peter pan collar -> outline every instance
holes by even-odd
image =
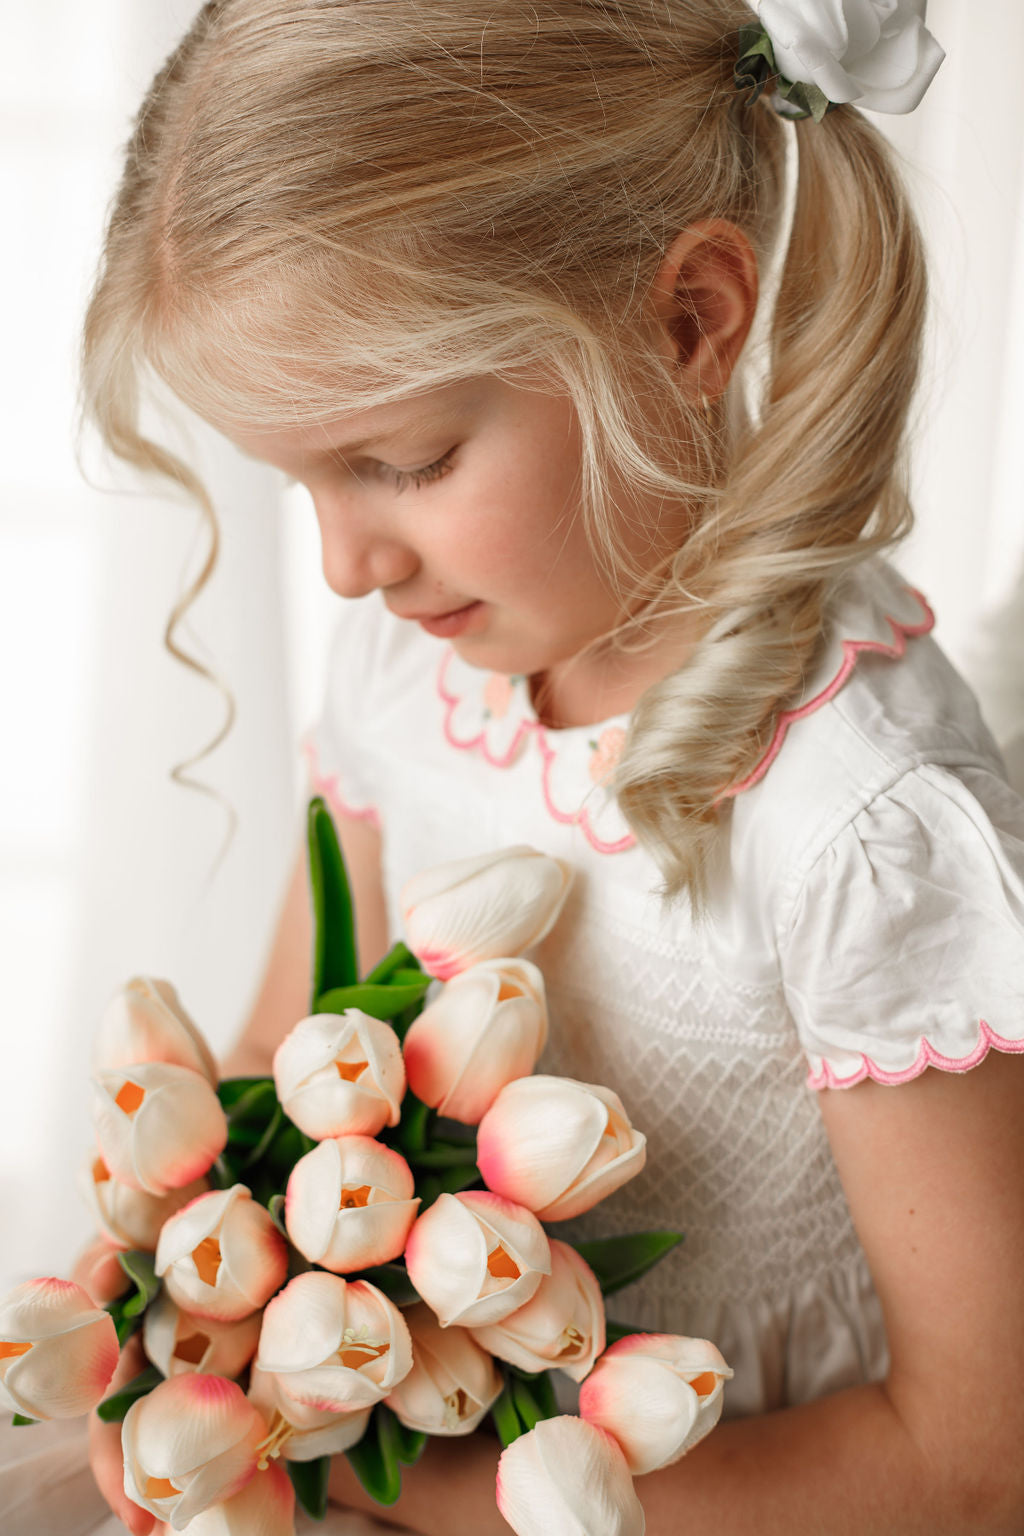
[[[531,699],[528,677],[483,672],[463,661],[451,647],[444,648],[436,675],[445,738],[457,750],[477,753],[494,769],[508,769],[525,758],[533,757],[546,810],[555,822],[579,826],[594,850],[605,855],[633,848],[636,840],[607,785],[625,743],[630,715],[622,714],[593,725],[552,730],[539,722]],[[750,789],[766,775],[793,726],[831,701],[847,683],[860,658],[870,654],[898,661],[904,654],[908,639],[931,631],[935,618],[924,597],[885,566],[873,561],[864,572],[858,568],[836,594],[828,642],[798,704],[780,715],[770,746],[751,773],[721,798],[730,798]]]

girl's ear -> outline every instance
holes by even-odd
[[[713,399],[724,393],[752,323],[758,299],[757,261],[749,239],[739,227],[723,219],[707,219],[687,227],[672,241],[651,288],[650,301],[664,355],[676,365],[681,384],[696,405],[702,396]]]

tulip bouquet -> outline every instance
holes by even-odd
[[[559,1531],[608,1536],[644,1531],[632,1477],[676,1460],[718,1421],[728,1366],[710,1342],[634,1332],[606,1321],[603,1296],[641,1276],[681,1239],[664,1231],[570,1245],[543,1227],[585,1212],[643,1168],[646,1144],[612,1090],[532,1072],[548,1032],[543,975],[524,955],[556,922],[570,883],[566,866],[523,846],[442,866],[413,879],[402,892],[405,938],[360,982],[350,897],[337,837],[322,800],[309,810],[310,871],[315,927],[312,1008],[278,1047],[271,1077],[219,1080],[209,1048],[166,981],[131,980],[103,1014],[94,1051],[97,1147],[82,1175],[85,1192],[125,1274],[125,1291],[105,1309],[69,1280],[32,1280],[0,1300],[0,1401],[20,1424],[89,1412],[122,1422],[125,1493],[174,1529],[200,1536],[291,1536],[296,1498],[314,1517],[325,1514],[330,1457],[344,1452],[368,1491],[384,1505],[399,1497],[402,1466],[414,1463],[430,1435],[467,1436],[490,1415],[504,1449],[497,1466],[497,1505],[519,1536]],[[149,1365],[133,1381],[106,1397],[122,1348],[138,1332]],[[581,1384],[578,1416],[560,1413],[552,1383],[559,1371]]]

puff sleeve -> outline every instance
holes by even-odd
[[[372,710],[369,693],[373,669],[373,636],[374,604],[364,600],[341,600],[329,647],[325,689],[319,716],[302,741],[302,751],[306,759],[310,793],[322,795],[335,815],[378,823],[373,776],[364,748],[368,710]]]
[[[810,1087],[849,1087],[869,1077],[886,1085],[913,1079],[928,1066],[963,1072],[980,1062],[990,1050],[1024,1052],[1024,803],[993,772],[977,767],[949,769],[926,764],[909,771],[862,809],[813,861],[797,897],[779,952],[788,1005],[810,1064]]]

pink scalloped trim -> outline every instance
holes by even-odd
[[[320,772],[315,747],[312,741],[308,739],[301,744],[309,766],[310,786],[314,793],[322,795],[328,802],[332,810],[347,819],[367,822],[377,830],[381,830],[381,818],[375,806],[357,807],[347,802],[341,792],[337,775],[327,775]]]
[[[437,673],[437,690],[446,707],[443,728],[446,740],[455,748],[465,751],[480,749],[485,760],[494,767],[509,768],[516,760],[522,743],[532,735],[536,738],[542,761],[541,776],[542,792],[547,810],[554,820],[562,824],[579,825],[591,846],[599,853],[612,854],[625,851],[635,845],[635,835],[628,833],[613,842],[601,839],[594,830],[586,806],[572,812],[564,812],[556,805],[551,790],[551,772],[557,757],[556,751],[548,742],[546,729],[537,721],[522,720],[517,727],[511,743],[503,754],[494,755],[488,746],[485,728],[469,738],[460,738],[455,733],[451,719],[461,699],[449,690],[446,683],[448,667],[454,653],[449,650],[443,656]]]
[[[911,625],[903,624],[890,615],[885,615],[893,636],[892,644],[870,640],[846,640],[842,641],[843,661],[830,683],[813,698],[795,710],[782,711],[771,744],[753,771],[744,780],[721,793],[720,800],[732,798],[751,788],[763,778],[780,751],[790,725],[815,712],[833,699],[846,683],[861,654],[874,653],[894,659],[900,659],[905,652],[907,639],[929,633],[935,625],[935,616],[926,599],[917,589],[908,586],[906,590],[921,604],[924,617],[919,623]]]
[[[889,1072],[880,1067],[862,1052],[862,1066],[847,1077],[840,1077],[829,1063],[824,1061],[819,1072],[808,1072],[807,1087],[817,1090],[824,1088],[840,1089],[852,1087],[868,1078],[883,1085],[898,1085],[914,1079],[930,1066],[949,1072],[965,1072],[978,1065],[992,1049],[1006,1053],[1024,1053],[1024,1040],[1008,1040],[997,1034],[983,1019],[980,1023],[978,1043],[972,1051],[962,1058],[953,1058],[943,1055],[923,1038],[917,1057],[911,1066],[899,1072]]]

